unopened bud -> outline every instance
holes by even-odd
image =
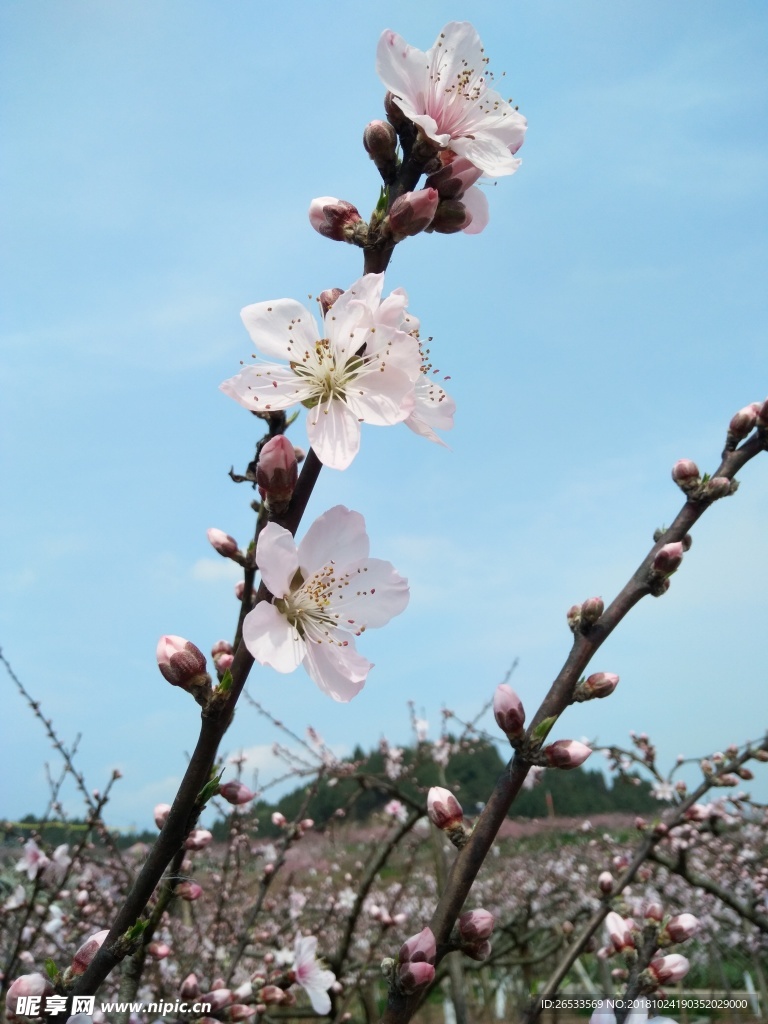
[[[325,237],[340,241],[354,242],[356,238],[360,237],[365,228],[361,215],[355,207],[349,202],[328,196],[316,198],[311,202],[309,210],[309,217],[312,227]]]
[[[501,683],[496,689],[493,701],[493,711],[496,722],[500,729],[511,739],[519,737],[523,731],[525,719],[525,712],[521,700],[514,690],[507,684]]]
[[[428,793],[428,815],[433,824],[441,830],[448,830],[462,823],[463,819],[463,810],[455,797],[449,790],[439,787],[431,787]]]
[[[699,925],[699,920],[693,915],[689,913],[684,913],[671,918],[667,923],[664,930],[667,934],[670,941],[676,943],[685,941],[689,939],[698,931]]]
[[[634,948],[634,941],[630,927],[626,921],[618,914],[612,911],[606,916],[605,925],[609,938],[614,948],[617,952],[621,952],[626,949]]]
[[[651,901],[646,906],[644,914],[645,919],[659,923],[663,920],[663,907],[658,901]]]
[[[205,677],[206,669],[206,659],[200,650],[192,643],[184,638],[172,635],[163,635],[158,643],[156,653],[158,666],[164,678],[173,685],[193,693],[201,684],[200,677]]]
[[[236,554],[239,550],[237,542],[234,538],[218,528],[209,528],[207,531],[207,536],[210,543],[217,552],[225,557],[230,557]]]
[[[273,985],[266,985],[260,990],[259,995],[260,1001],[266,1004],[278,1004],[284,1002],[286,997],[285,991],[277,986]]]
[[[428,176],[425,183],[426,187],[436,188],[442,200],[459,200],[470,187],[475,184],[482,175],[482,171],[468,160],[464,158],[456,158]]]
[[[591,675],[582,683],[577,688],[576,700],[579,700],[579,693],[583,694],[582,699],[600,699],[609,696],[615,689],[619,681],[619,676],[613,673],[599,672]]]
[[[282,433],[270,439],[261,450],[256,471],[257,485],[262,499],[270,510],[277,512],[284,511],[290,502],[296,485],[298,473],[297,462],[293,445]]]
[[[9,986],[6,999],[6,1011],[9,1018],[17,1012],[19,998],[26,999],[30,997],[42,1000],[54,992],[53,987],[45,976],[37,973],[17,977]],[[23,1016],[38,1016],[27,1011]]]
[[[400,948],[398,958],[400,964],[423,962],[434,963],[436,955],[436,943],[434,935],[429,927],[425,927],[421,932],[409,938]]]
[[[183,1000],[192,1000],[196,998],[200,991],[198,980],[194,973],[190,973],[182,982],[179,992]]]
[[[244,1021],[255,1015],[257,1011],[255,1007],[244,1004],[235,1003],[230,1006],[228,1010],[228,1019],[231,1021]]]
[[[286,826],[287,820],[281,812],[277,811],[272,813],[271,818],[272,823],[276,826],[282,828]]]
[[[543,748],[542,753],[550,766],[567,770],[579,767],[591,755],[592,751],[587,745],[575,740],[559,740]]]
[[[471,959],[480,962],[485,961],[490,955],[492,951],[492,943],[486,939],[477,943],[472,943],[462,946],[462,952]]]
[[[604,603],[601,597],[590,597],[581,605],[581,628],[583,629],[592,625],[602,616],[604,609]]]
[[[413,192],[407,192],[396,199],[389,211],[388,218],[390,228],[396,241],[415,235],[423,231],[431,224],[438,206],[439,198],[436,189],[423,189]]]
[[[757,426],[762,429],[768,428],[768,398],[763,403],[754,403],[757,415]]]
[[[103,944],[109,933],[109,929],[104,929],[91,936],[77,951],[71,965],[71,972],[75,975],[83,974],[94,958],[96,954]]]
[[[614,884],[614,879],[610,872],[606,871],[602,871],[598,877],[598,887],[602,893],[607,894],[613,890]]]
[[[732,493],[732,481],[725,477],[713,477],[707,483],[705,487],[705,493],[706,497],[714,501],[729,495]]]
[[[759,404],[752,404],[745,407],[735,414],[730,422],[728,430],[728,439],[737,442],[742,440],[747,437],[756,426],[758,417]]]
[[[198,883],[191,881],[185,881],[177,884],[175,891],[178,896],[186,901],[191,902],[196,900],[202,895],[203,891],[202,887]]]
[[[683,559],[683,546],[681,542],[672,542],[663,546],[655,556],[653,564],[653,570],[657,573],[667,576],[675,572],[679,567]]]
[[[679,954],[671,954],[651,961],[648,968],[651,974],[659,984],[674,983],[683,979],[689,971],[690,965],[686,957]]]
[[[403,991],[408,994],[412,993],[427,986],[434,980],[435,972],[435,968],[431,964],[424,962],[410,962],[401,966],[399,972],[399,980]]]
[[[165,803],[161,803],[155,806],[153,814],[156,827],[161,830],[164,826],[169,814],[171,810],[171,805]]]
[[[339,288],[324,289],[318,297],[323,317],[327,314],[337,299],[343,294],[343,290]],[[296,454],[296,448],[293,453]]]
[[[233,780],[219,786],[218,794],[231,804],[238,805],[247,803],[254,799],[255,795],[249,788],[239,781]]]
[[[567,619],[569,627],[574,634],[578,631],[581,621],[581,605],[576,604],[576,605],[571,606],[567,613]]]
[[[460,936],[464,942],[475,943],[488,939],[492,933],[495,923],[495,916],[482,908],[461,914],[458,923]]]
[[[695,463],[689,459],[681,459],[676,462],[672,470],[672,479],[685,493],[689,493],[697,488],[701,481],[700,471]]]
[[[199,851],[205,849],[212,841],[213,837],[210,831],[203,829],[194,829],[189,835],[185,841],[184,848],[193,851]]]
[[[409,120],[398,105],[392,92],[387,92],[384,99],[384,109],[389,123],[398,131],[407,124]]]
[[[397,167],[396,153],[397,141],[397,134],[391,123],[379,120],[374,120],[367,125],[363,134],[363,146],[386,182],[391,179]]]

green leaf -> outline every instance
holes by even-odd
[[[550,716],[537,725],[533,732],[532,737],[533,743],[536,748],[541,746],[557,720],[557,716]]]
[[[377,213],[386,213],[388,205],[389,191],[387,186],[382,186],[379,199],[376,206],[375,211]]]
[[[224,674],[217,688],[220,692],[225,693],[229,692],[232,688],[233,682],[233,677],[230,669],[227,669]]]
[[[211,778],[202,789],[198,795],[197,800],[198,805],[204,806],[217,793],[223,773],[223,769]]]
[[[47,958],[44,963],[46,972],[51,981],[55,982],[59,976],[59,971],[54,962],[51,958]]]
[[[148,922],[143,920],[139,920],[130,928],[125,932],[125,937],[130,943],[141,936],[146,928]]]

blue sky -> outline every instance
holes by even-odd
[[[252,531],[251,494],[226,476],[247,464],[257,437],[254,420],[217,388],[252,351],[238,312],[247,303],[347,286],[362,272],[359,250],[320,238],[305,215],[313,196],[336,195],[372,210],[378,193],[377,176],[360,143],[362,128],[383,110],[374,60],[379,32],[391,27],[425,50],[449,19],[474,21],[498,77],[530,122],[520,172],[488,186],[491,224],[479,237],[423,235],[397,248],[387,286],[404,286],[459,407],[448,452],[400,428],[364,430],[361,453],[347,472],[323,471],[309,515],[341,502],[365,514],[375,556],[390,559],[412,583],[411,607],[384,630],[366,634],[361,649],[376,665],[362,694],[347,706],[334,705],[304,675],[252,674],[252,694],[300,734],[311,723],[338,751],[408,740],[408,699],[437,727],[441,706],[470,717],[518,657],[515,685],[531,715],[568,652],[567,607],[595,593],[612,598],[645,554],[655,527],[670,522],[681,503],[668,471],[679,456],[714,470],[730,416],[745,403],[766,397],[767,11],[763,3],[652,2],[390,3],[384,15],[374,5],[190,0],[44,3],[7,2],[1,9],[3,154],[2,511],[0,646],[68,743],[82,732],[79,763],[91,786],[101,787],[113,766],[125,772],[107,816],[114,824],[149,826],[154,802],[170,799],[196,735],[196,704],[157,673],[153,650],[161,633],[181,633],[205,649],[234,629],[233,575],[206,542],[205,529],[217,525],[245,544]],[[650,732],[666,761],[757,737],[765,727],[765,587],[768,462],[748,466],[739,493],[708,512],[667,597],[643,602],[592,664],[623,679],[613,698],[569,710],[556,734],[622,743],[630,729]],[[41,813],[47,800],[43,761],[56,761],[38,724],[4,679],[5,784],[0,816]],[[274,735],[244,707],[224,749],[248,748],[266,765]],[[291,438],[306,443],[303,422]]]

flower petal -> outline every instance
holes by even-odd
[[[388,365],[359,375],[350,385],[346,393],[347,405],[356,418],[375,425],[386,426],[401,422],[412,412],[415,400],[413,394],[414,384],[405,372]]]
[[[307,418],[307,432],[311,444],[321,462],[331,468],[342,470],[348,467],[359,450],[360,440],[360,426],[357,418],[344,402],[332,399],[319,404],[309,411]]]
[[[274,597],[281,598],[288,594],[291,588],[291,583],[299,566],[299,558],[297,548],[293,537],[289,531],[270,521],[259,535],[256,550],[256,561],[263,581]]]
[[[343,567],[345,584],[334,591],[330,607],[334,614],[339,613],[338,625],[341,629],[358,633],[367,627],[376,628],[384,625],[404,610],[409,600],[409,589],[407,580],[398,574],[390,562],[378,559],[367,558]]]
[[[341,566],[358,562],[368,557],[369,549],[369,539],[367,535],[363,516],[358,512],[349,509],[342,505],[338,505],[327,511],[315,520],[298,546],[298,558],[302,571],[307,578],[331,563]]]
[[[242,372],[220,384],[220,389],[250,411],[267,411],[284,409],[303,401],[312,395],[312,387],[294,374],[290,367],[269,363],[259,363],[245,367]]]
[[[282,673],[293,672],[306,657],[306,645],[297,632],[275,606],[265,601],[258,604],[245,618],[243,625],[243,639],[249,651],[260,664],[269,666]]]
[[[316,341],[320,338],[315,320],[311,313],[298,301],[290,299],[280,299],[253,304],[241,310],[241,318],[256,347],[267,357],[283,359],[299,359],[305,351],[313,349]]]
[[[303,662],[305,669],[319,688],[337,702],[349,702],[364,686],[368,673],[373,666],[357,652],[351,638],[346,646],[338,646],[335,642],[306,643],[306,655]],[[341,631],[337,631],[337,636],[343,635]]]
[[[464,233],[471,235],[480,233],[487,225],[489,221],[489,206],[486,194],[483,190],[473,186],[469,188],[462,198],[462,202],[472,218],[470,224],[463,229]]]

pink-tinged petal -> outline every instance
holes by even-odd
[[[352,284],[334,303],[325,318],[325,335],[330,339],[337,354],[351,356],[361,347],[365,339],[359,332],[374,324],[374,313],[379,308],[384,274],[368,274]]]
[[[319,688],[337,702],[346,703],[353,699],[364,686],[368,673],[373,665],[358,653],[350,639],[347,646],[339,646],[333,642],[311,642],[306,644],[306,654],[303,664],[309,675]],[[337,636],[345,635],[338,631]]]
[[[489,134],[473,138],[458,138],[451,141],[450,146],[456,153],[472,162],[489,176],[500,176],[512,174],[520,167],[522,161],[512,155],[509,149],[503,141]]]
[[[348,407],[356,418],[375,425],[386,426],[401,422],[412,412],[415,402],[413,393],[414,385],[411,379],[401,370],[387,366],[383,371],[378,369],[360,375],[350,384],[346,395]]]
[[[419,109],[423,110],[426,102],[426,97],[424,88],[428,75],[429,60],[428,55],[412,46],[396,33],[389,29],[382,32],[377,49],[376,67],[378,75],[393,94],[398,105],[408,117]]]
[[[240,374],[226,380],[220,385],[220,389],[251,412],[257,411],[262,412],[285,409],[310,397],[313,389],[306,382],[296,376],[290,367],[276,364],[257,363],[246,367]]]
[[[489,221],[489,206],[486,194],[482,189],[471,187],[463,196],[462,201],[465,207],[470,214],[472,219],[469,225],[463,229],[464,233],[471,235],[480,233],[487,225]]]
[[[366,368],[363,372],[373,373],[374,377],[380,375],[382,365],[385,373],[388,369],[394,368],[403,371],[413,383],[417,380],[421,372],[422,358],[417,339],[402,331],[385,325],[377,326],[365,334],[365,346]],[[370,380],[374,390],[378,390],[373,380]]]
[[[408,581],[397,573],[391,563],[378,559],[367,558],[357,563],[343,565],[344,576],[349,580],[331,597],[331,609],[334,614],[339,614],[338,627],[358,634],[364,628],[379,628],[406,609],[409,599]]]
[[[415,407],[413,412],[405,421],[407,426],[417,434],[446,447],[445,442],[435,433],[436,429],[452,429],[456,405],[452,397],[448,395],[434,378],[426,374],[421,374],[421,380],[415,385]]]
[[[295,629],[279,611],[275,606],[262,601],[246,616],[243,625],[243,639],[249,651],[260,664],[269,666],[282,673],[292,672],[302,663],[306,654],[306,645]]]
[[[290,532],[271,521],[261,532],[257,541],[256,561],[264,583],[275,597],[281,598],[289,593],[291,583],[299,566],[299,557],[294,539]]]
[[[369,539],[366,532],[364,517],[359,513],[339,504],[327,511],[315,520],[300,543],[298,549],[299,563],[306,579],[331,563],[343,567],[351,563],[356,563],[368,557],[369,549]]]
[[[322,463],[334,469],[343,470],[350,465],[359,449],[360,441],[360,428],[358,419],[342,401],[331,400],[318,405],[309,411],[307,418],[307,431],[310,443]]]
[[[420,323],[417,318],[406,312],[408,297],[404,289],[396,288],[387,298],[382,301],[376,315],[376,323],[383,326],[389,326],[406,333],[419,329]]]
[[[311,313],[298,301],[289,298],[257,303],[246,307],[241,312],[241,318],[251,338],[258,349],[267,357],[292,360],[300,358],[305,351],[312,350],[319,336],[317,325]]]

